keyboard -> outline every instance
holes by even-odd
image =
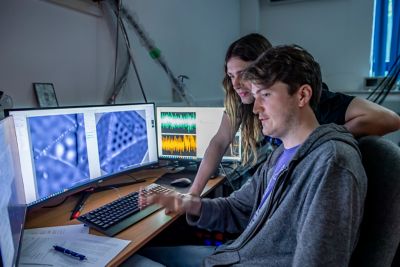
[[[139,207],[139,192],[135,191],[127,195],[78,217],[77,219],[83,223],[91,227],[108,236],[113,236],[132,225],[153,213],[161,208],[161,206],[154,204],[148,206],[141,209]],[[143,193],[149,195],[154,192],[165,193],[172,191],[170,189],[158,184],[152,183],[143,190]]]

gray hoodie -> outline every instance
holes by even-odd
[[[206,229],[225,232],[241,233],[238,238],[217,248],[214,254],[204,259],[204,266],[303,266],[347,266],[356,243],[363,211],[363,207],[367,186],[367,179],[361,161],[361,157],[356,141],[344,127],[333,124],[319,126],[299,148],[288,166],[278,178],[274,188],[256,221],[247,228],[249,221],[258,207],[265,189],[271,177],[276,160],[283,150],[283,145],[276,149],[248,182],[243,187],[226,198],[202,199],[201,217],[187,216],[188,223]]]

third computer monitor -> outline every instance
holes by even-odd
[[[220,107],[157,107],[157,116],[158,150],[160,159],[181,160],[197,161],[202,159],[209,144],[211,139],[218,131],[224,112],[224,108]],[[241,141],[240,132],[238,132],[235,137],[232,143],[228,148],[223,158],[224,161],[241,161]]]
[[[18,266],[18,256],[20,251],[20,247],[24,226],[26,210],[26,204],[23,183],[21,174],[21,170],[14,125],[12,118],[6,118],[0,121],[0,203],[0,230],[1,234],[0,243],[0,266]]]

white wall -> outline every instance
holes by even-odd
[[[260,1],[258,0],[240,0],[240,32],[242,36],[248,34],[248,33],[259,32],[260,30]]]
[[[32,87],[33,82],[53,82],[60,105],[104,104],[111,93],[114,71],[114,35],[104,17],[95,16],[41,0],[1,0],[0,11],[0,89],[11,95],[14,101],[14,107],[32,107],[37,106]],[[239,36],[240,13],[239,0],[167,0],[125,0],[130,9],[134,10],[140,23],[162,52],[174,74],[185,74],[191,78],[185,83],[199,104],[214,101],[222,104],[223,92],[221,88],[224,54],[228,45]],[[148,55],[147,51],[135,39],[135,35],[130,33],[134,55],[149,102],[171,102],[171,86],[164,72]],[[143,101],[136,80],[131,72],[128,84],[118,99],[122,102]]]
[[[128,8],[134,12],[137,20],[143,27],[147,34],[161,51],[163,55],[175,76],[184,75],[190,77],[185,82],[187,89],[193,96],[197,104],[217,103],[222,106],[223,92],[221,83],[223,76],[223,65],[225,52],[230,43],[239,36],[240,14],[239,1],[225,0],[220,1],[208,0],[167,0],[142,0],[129,2]],[[148,98],[161,103],[172,99],[171,85],[167,76],[149,55],[145,48],[141,46],[137,36],[131,30],[130,37],[134,48],[135,60],[139,63],[138,68],[143,81],[144,87],[148,89]],[[139,90],[125,90],[121,95],[130,97],[133,93],[141,100]],[[137,84],[136,79],[131,77],[130,81],[132,85]]]
[[[124,0],[129,9],[135,12],[138,21],[159,48],[175,75],[183,74],[191,77],[185,83],[198,103],[222,103],[223,93],[221,86],[224,54],[229,44],[243,34],[258,31],[268,37],[273,44],[296,43],[308,49],[321,64],[324,78],[332,90],[354,91],[362,86],[363,78],[368,75],[371,40],[373,0],[301,0],[286,4],[272,5],[266,0],[134,0]],[[33,82],[53,82],[60,105],[99,104],[105,103],[111,93],[114,71],[114,29],[110,28],[104,16],[99,17],[80,12],[42,0],[0,0],[0,89],[12,96],[16,107],[30,107],[37,106],[32,87]],[[132,30],[130,36],[136,61],[149,102],[166,103],[171,101],[171,86],[167,76],[158,64],[153,61]],[[136,78],[131,69],[127,86],[120,94],[119,102],[143,101]]]
[[[104,22],[101,18],[70,10],[60,6],[37,0],[2,0],[0,11],[0,88],[13,97],[15,107],[29,107],[36,106],[32,85],[33,82],[53,82],[60,105],[92,104],[101,102],[106,94],[106,88],[103,84],[109,80],[110,70],[108,66],[112,56],[107,52],[113,48],[109,33]]]
[[[260,0],[260,32],[269,38],[274,45],[295,43],[302,46],[312,53],[320,64],[322,69],[323,79],[329,86],[332,91],[354,91],[362,88],[364,77],[369,76],[372,27],[373,19],[373,0],[311,0],[295,1],[284,4],[271,4],[266,0]]]

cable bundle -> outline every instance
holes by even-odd
[[[391,67],[387,75],[370,94],[367,98],[369,100],[378,104],[382,104],[390,92],[395,90],[399,90],[400,89],[395,87],[397,87],[397,81],[399,80],[400,68],[400,56],[398,56],[394,63]]]

